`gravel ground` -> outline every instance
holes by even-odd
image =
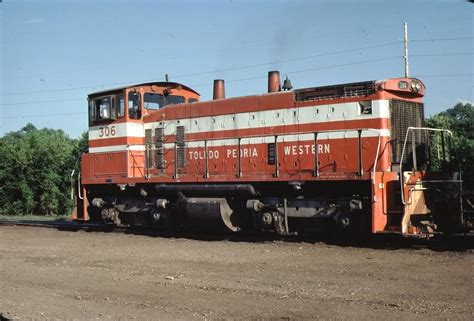
[[[243,239],[208,240],[180,237],[164,237],[81,231],[73,232],[31,227],[0,226],[0,319],[98,319],[102,320],[157,319],[358,319],[474,319],[474,277],[472,270],[474,259],[472,242],[463,247],[392,246],[374,241],[363,246],[338,245],[315,241],[301,241],[259,240],[255,242]]]

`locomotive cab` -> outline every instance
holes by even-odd
[[[192,103],[199,101],[200,95],[189,87],[173,82],[156,82],[141,84],[92,93],[88,97],[88,110],[89,128],[88,132],[89,152],[81,156],[81,173],[78,181],[86,181],[95,185],[104,184],[114,190],[118,185],[123,186],[127,184],[129,179],[142,178],[146,175],[145,134],[145,118],[156,117],[160,110],[165,107],[169,108],[179,104]],[[86,189],[82,186],[78,186],[76,194],[76,198],[85,202],[79,206],[87,209],[90,205],[84,196]],[[75,210],[74,215],[79,219],[88,220],[88,210]]]
[[[97,126],[126,122],[143,122],[143,117],[150,114],[154,111],[169,105],[198,102],[199,100],[199,94],[193,90],[181,84],[169,82],[162,82],[158,83],[153,83],[141,84],[128,87],[105,91],[98,92],[90,94],[88,98],[89,108],[89,125],[90,129]],[[106,136],[112,135],[110,133]]]

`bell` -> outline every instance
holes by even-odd
[[[290,80],[288,79],[288,75],[286,75],[282,89],[286,91],[289,90],[291,90],[293,87]]]

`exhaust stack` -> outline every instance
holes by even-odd
[[[280,76],[280,75],[279,71],[272,71],[268,72],[268,93],[277,92],[281,91]]]
[[[222,99],[226,98],[225,97],[225,87],[224,80],[220,79],[216,79],[215,81],[214,79],[213,96],[213,100]]]

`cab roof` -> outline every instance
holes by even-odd
[[[142,83],[119,87],[99,91],[91,93],[87,96],[90,98],[93,97],[97,97],[103,94],[108,93],[114,92],[130,88],[141,86],[151,86],[153,85],[161,87],[170,87],[175,88],[179,86],[180,86],[185,90],[189,91],[196,94],[200,97],[200,94],[191,88],[187,86],[180,83],[172,82],[149,82],[145,83]]]

